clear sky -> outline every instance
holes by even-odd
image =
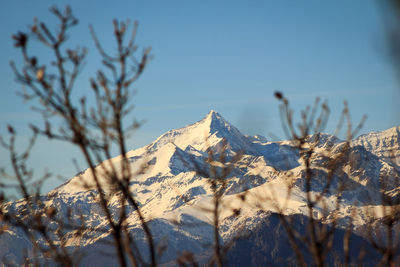
[[[168,130],[181,127],[199,120],[211,109],[217,110],[220,114],[246,134],[260,134],[268,137],[270,133],[285,138],[281,129],[277,102],[272,95],[277,89],[284,93],[298,110],[313,101],[318,96],[327,101],[333,111],[327,132],[331,131],[337,120],[344,100],[348,100],[353,121],[358,121],[364,113],[369,116],[361,133],[385,129],[398,124],[399,120],[396,104],[400,99],[398,92],[400,84],[387,57],[387,42],[383,20],[385,16],[383,8],[373,0],[301,1],[180,1],[176,0],[162,1],[97,1],[3,0],[0,5],[0,78],[1,82],[0,99],[0,134],[4,134],[7,123],[14,124],[23,139],[29,135],[26,125],[31,122],[40,123],[40,117],[29,111],[29,105],[16,96],[17,85],[9,65],[10,60],[19,61],[20,54],[13,46],[11,35],[20,30],[25,30],[35,17],[50,23],[55,21],[48,9],[52,4],[62,7],[69,3],[80,24],[70,32],[72,43],[87,47],[89,52],[82,78],[75,88],[82,94],[90,95],[89,84],[86,78],[93,74],[99,65],[99,58],[89,34],[88,25],[92,23],[105,47],[112,47],[112,22],[113,18],[139,20],[138,44],[142,47],[151,46],[153,58],[141,79],[136,85],[137,93],[134,100],[137,109],[131,115],[147,121],[129,141],[130,149],[145,145]],[[79,158],[76,151],[61,144],[40,139],[31,162],[39,175],[46,166],[56,174],[61,174],[67,178],[76,173],[70,158]],[[7,167],[7,154],[0,150],[0,162]],[[39,56],[48,57],[40,50],[36,50]]]

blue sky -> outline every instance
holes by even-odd
[[[20,55],[12,45],[11,35],[20,30],[25,30],[35,17],[50,24],[56,22],[48,10],[53,4],[62,7],[69,4],[81,23],[71,31],[71,46],[80,45],[88,48],[89,52],[82,78],[75,88],[81,94],[90,95],[87,77],[93,74],[99,65],[99,58],[89,34],[88,25],[93,24],[101,41],[109,48],[113,47],[112,23],[113,18],[139,20],[138,44],[143,48],[151,45],[153,58],[140,80],[135,86],[137,93],[134,99],[135,109],[131,116],[147,121],[129,141],[130,149],[145,145],[169,129],[178,128],[201,119],[210,109],[214,109],[246,134],[274,135],[285,138],[281,129],[277,102],[273,96],[274,91],[280,90],[287,96],[297,111],[308,104],[312,104],[314,98],[318,96],[327,101],[332,111],[331,119],[326,132],[332,131],[341,111],[343,101],[348,100],[353,121],[358,121],[365,113],[369,116],[362,132],[381,130],[397,125],[399,120],[396,104],[400,98],[398,93],[400,84],[387,57],[387,43],[383,21],[385,15],[382,7],[372,0],[334,1],[232,1],[112,1],[94,1],[4,0],[0,5],[0,77],[1,81],[0,100],[0,133],[4,134],[7,123],[15,125],[23,141],[29,134],[25,125],[31,122],[40,123],[40,117],[30,111],[29,105],[16,96],[17,85],[9,65],[10,60],[19,61]],[[40,175],[46,165],[55,173],[68,177],[76,173],[70,158],[77,157],[77,151],[62,144],[40,139],[31,163]],[[0,161],[7,165],[7,155],[0,150]],[[34,46],[39,56],[48,57],[43,51]]]

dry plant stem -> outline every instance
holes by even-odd
[[[40,66],[36,57],[29,57],[27,50],[27,45],[30,35],[23,33],[19,33],[13,37],[16,41],[15,46],[21,48],[25,64],[21,71],[16,68],[15,63],[10,63],[18,80],[29,88],[31,94],[24,92],[23,97],[28,100],[38,97],[42,109],[35,108],[43,114],[45,122],[45,130],[40,130],[37,126],[32,126],[33,131],[51,138],[69,142],[79,147],[90,170],[99,197],[99,201],[110,227],[118,257],[120,266],[127,266],[126,254],[133,265],[137,264],[131,246],[126,244],[126,240],[133,241],[124,227],[127,216],[125,210],[125,203],[131,205],[137,213],[148,241],[151,267],[156,265],[156,256],[153,238],[150,230],[137,202],[129,191],[129,184],[132,174],[126,152],[125,136],[127,131],[138,128],[137,122],[127,129],[123,129],[123,120],[132,108],[128,106],[131,93],[129,87],[139,77],[147,63],[149,49],[145,51],[140,61],[136,61],[133,55],[137,48],[134,43],[136,30],[136,23],[127,46],[123,43],[126,34],[127,24],[114,21],[114,35],[117,41],[117,56],[113,57],[104,52],[92,28],[91,32],[97,48],[102,56],[104,66],[111,70],[114,78],[114,83],[99,69],[97,78],[90,81],[96,97],[96,108],[87,113],[84,96],[80,101],[80,108],[71,101],[71,93],[75,81],[81,69],[86,50],[67,50],[66,55],[60,50],[67,38],[67,30],[78,23],[68,6],[63,13],[57,8],[50,9],[60,20],[59,32],[55,35],[47,28],[46,24],[37,22],[31,28],[31,34],[36,37],[38,41],[54,51],[56,74],[52,74],[44,65]],[[121,192],[120,201],[124,204],[118,214],[118,218],[114,220],[113,213],[109,207],[110,197],[106,195],[104,185],[100,182],[101,178],[95,163],[104,161],[104,156],[111,159],[110,148],[113,143],[116,143],[122,156],[120,174],[110,159],[108,162],[109,167],[101,166],[102,171],[107,175],[108,183]],[[48,119],[56,115],[64,120],[66,127],[61,128],[59,134],[54,132]],[[136,67],[128,72],[128,60],[133,60]],[[103,136],[99,139],[89,127],[99,130]],[[29,195],[22,185],[23,195]],[[72,63],[72,69],[68,70],[68,63]]]
[[[71,89],[67,88],[66,79],[66,75],[63,62],[64,62],[60,51],[60,43],[56,42],[53,46],[54,46],[54,51],[56,56],[56,60],[59,73],[61,89],[63,93],[65,109],[67,110],[68,114],[67,120],[69,124],[69,128],[73,131],[73,138],[81,150],[91,170],[93,178],[94,178],[98,192],[99,192],[100,200],[101,205],[106,214],[109,223],[113,231],[113,235],[115,240],[115,245],[117,249],[118,257],[121,266],[127,266],[124,255],[121,239],[121,232],[117,225],[113,222],[112,216],[107,206],[107,201],[105,198],[102,187],[99,181],[95,167],[87,149],[86,145],[88,141],[83,135],[82,130],[83,128],[76,117],[76,113],[75,109],[71,106],[70,95]],[[66,19],[62,19],[61,28],[61,34],[64,35],[67,28],[65,24]],[[74,78],[75,76],[71,77]]]
[[[282,93],[278,92],[275,95],[282,103],[280,110],[283,127],[287,135],[299,152],[304,164],[305,178],[304,176],[308,217],[307,233],[302,234],[298,232],[291,227],[291,222],[283,213],[287,206],[280,207],[277,203],[274,205],[280,216],[279,216],[288,235],[290,244],[294,251],[299,265],[302,266],[307,265],[302,254],[298,241],[304,242],[311,255],[314,265],[319,266],[326,266],[326,258],[333,245],[333,238],[337,221],[335,214],[340,208],[340,201],[341,195],[346,186],[345,184],[340,184],[336,190],[335,209],[329,212],[333,217],[333,221],[331,221],[329,231],[327,225],[320,225],[319,220],[314,218],[315,207],[322,206],[326,213],[328,209],[325,202],[325,197],[331,189],[335,172],[340,167],[342,163],[348,161],[350,141],[356,132],[362,127],[365,117],[361,121],[353,131],[346,101],[336,133],[340,130],[342,124],[345,119],[347,120],[347,141],[338,156],[332,157],[328,155],[329,160],[325,167],[327,174],[325,182],[322,188],[318,193],[313,192],[312,183],[315,178],[313,173],[312,158],[319,154],[315,151],[315,147],[308,141],[310,134],[315,133],[319,133],[325,126],[328,119],[329,110],[326,104],[322,104],[320,114],[318,115],[319,98],[317,99],[312,108],[308,107],[301,113],[301,121],[298,126],[299,131],[296,130],[295,124],[293,118],[293,112],[289,106],[289,101],[283,97]],[[346,234],[344,241],[345,266],[349,264],[350,260],[348,252],[349,240],[348,234]],[[289,186],[287,199],[290,197],[291,191]]]
[[[196,174],[205,178],[209,181],[210,186],[213,193],[213,204],[212,208],[201,207],[201,211],[204,212],[211,213],[213,218],[213,256],[209,261],[208,265],[224,266],[224,256],[232,245],[232,242],[223,246],[220,242],[219,236],[221,204],[223,195],[227,187],[229,176],[242,156],[242,153],[236,153],[229,163],[226,157],[228,150],[227,143],[225,139],[222,140],[221,147],[217,148],[211,147],[206,136],[205,140],[208,154],[206,161],[205,159],[206,166],[199,165],[195,160],[191,159],[188,160],[182,157],[181,158],[185,166],[190,168],[194,167]],[[193,266],[198,266],[193,257],[188,257],[188,252],[177,259],[177,263],[181,266],[186,266],[187,261]],[[222,166],[220,171],[216,166]],[[218,157],[216,156],[220,153]]]
[[[27,181],[31,180],[32,172],[27,170],[26,161],[33,146],[36,135],[35,134],[25,152],[18,155],[15,149],[16,134],[10,125],[9,127],[9,131],[11,135],[8,143],[1,139],[2,146],[9,151],[15,179],[17,179],[19,188],[23,196],[24,205],[27,210],[21,214],[13,214],[5,210],[4,209],[4,203],[1,203],[1,208],[0,213],[2,217],[2,222],[22,229],[33,245],[34,255],[40,250],[44,253],[51,253],[54,260],[64,266],[73,266],[73,261],[66,249],[64,244],[61,242],[60,246],[56,245],[56,241],[50,235],[49,229],[47,225],[49,220],[60,226],[63,222],[56,221],[44,206],[44,204],[40,198],[39,192],[32,196],[28,191]],[[49,250],[41,248],[36,242],[36,235],[38,234],[42,237],[49,248]],[[57,232],[58,240],[62,240],[63,236],[62,232]],[[35,265],[39,265],[38,259],[35,257]]]
[[[215,150],[208,144],[208,140],[206,137],[206,143],[208,147],[208,151],[207,168],[202,168],[194,161],[192,162],[195,167],[197,174],[209,179],[210,185],[213,192],[213,207],[211,210],[205,209],[202,211],[206,212],[212,212],[213,218],[214,256],[209,265],[215,264],[220,267],[224,266],[224,261],[225,255],[232,244],[227,244],[223,246],[220,242],[219,235],[220,225],[221,201],[228,184],[229,175],[231,174],[237,163],[242,157],[242,153],[239,152],[234,155],[230,162],[227,161],[228,145],[226,139],[222,139],[222,145],[219,150]],[[218,159],[215,154],[216,152],[220,153]],[[223,166],[219,172],[217,166]]]
[[[216,259],[216,262],[218,267],[222,267],[223,265],[221,254],[221,248],[219,240],[219,208],[220,200],[218,196],[217,195],[219,194],[214,194],[214,240],[214,251]]]
[[[127,87],[138,78],[147,62],[147,54],[145,53],[140,64],[137,73],[132,78],[128,79],[126,72],[126,62],[127,60],[135,50],[134,43],[136,32],[136,23],[131,38],[127,47],[124,47],[123,43],[125,34],[125,25],[123,22],[120,26],[118,22],[114,21],[114,31],[116,36],[118,47],[118,56],[114,58],[107,54],[103,49],[92,27],[90,29],[97,48],[103,57],[104,61],[109,60],[108,65],[113,66],[111,62],[117,61],[120,66],[120,74],[116,83],[116,96],[115,100],[110,102],[113,112],[115,130],[117,134],[119,150],[122,157],[121,164],[122,178],[117,181],[120,189],[127,200],[135,209],[138,215],[148,241],[151,266],[156,266],[156,255],[153,237],[139,206],[129,191],[129,184],[132,174],[127,156],[127,154],[122,121],[124,103],[128,100],[123,97],[122,90]],[[105,91],[109,90],[102,82],[99,86],[103,86]],[[110,68],[115,69],[115,66]]]
[[[226,177],[219,177],[217,169],[213,164],[214,160],[214,153],[212,149],[209,149],[208,156],[209,168],[209,172],[208,176],[211,180],[210,179],[210,184],[213,191],[213,214],[214,246],[214,253],[215,261],[218,267],[223,267],[223,262],[221,252],[221,246],[219,240],[219,212],[220,214],[219,208],[221,196],[221,190],[223,190],[223,179]],[[224,143],[223,152],[220,153],[222,158],[225,151],[226,145]]]

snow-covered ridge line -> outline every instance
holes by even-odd
[[[265,137],[244,135],[215,111],[211,110],[202,120],[184,127],[163,134],[150,144],[141,148],[129,151],[127,155],[134,173],[146,164],[146,171],[133,176],[130,189],[140,206],[144,216],[149,222],[156,240],[168,236],[174,238],[166,255],[172,255],[180,249],[195,248],[194,252],[204,251],[202,245],[212,243],[212,214],[204,211],[212,208],[213,191],[208,177],[199,176],[197,167],[207,169],[207,150],[212,149],[217,153],[226,140],[226,154],[231,155],[242,155],[229,175],[225,194],[221,203],[221,239],[226,242],[240,233],[240,226],[246,225],[251,230],[273,212],[277,212],[276,205],[287,205],[280,210],[286,215],[300,215],[308,217],[304,181],[304,164],[298,153],[289,140],[269,142]],[[355,229],[369,219],[364,209],[382,209],[380,203],[379,180],[384,174],[397,171],[398,166],[391,161],[400,159],[399,148],[399,129],[395,127],[385,131],[366,134],[354,139],[351,143],[349,154],[351,160],[340,163],[334,176],[333,189],[326,194],[325,200],[328,209],[334,209],[339,182],[344,182],[351,186],[343,194],[339,210],[340,222],[347,222],[353,209],[357,210],[354,222]],[[84,171],[64,184],[55,189],[47,195],[46,204],[62,210],[72,207],[78,219],[78,212],[82,212],[88,227],[101,227],[107,224],[96,199],[96,190],[90,186],[94,184],[89,171]],[[317,155],[311,159],[312,173],[316,177],[311,186],[314,195],[324,188],[321,183],[327,176],[325,161],[340,151],[339,146],[345,142],[332,135],[324,133],[309,135],[308,142],[316,147],[316,153],[327,154],[328,158]],[[111,238],[108,232],[99,237],[90,232],[80,238],[71,237],[66,242],[71,248],[81,243],[83,247],[96,246],[103,239]],[[128,227],[136,236],[143,236],[136,213],[131,211],[127,221]],[[323,218],[324,207],[316,206],[314,215],[317,220]],[[110,200],[110,207],[118,211],[120,203],[117,197]],[[400,191],[398,187],[386,188],[391,196],[397,196]],[[186,223],[198,226],[189,228],[179,227],[172,222]],[[121,155],[109,160],[118,168]],[[290,197],[286,195],[289,181],[293,186]],[[16,202],[12,208],[17,210],[22,202]],[[8,230],[13,234],[20,237],[19,231]],[[107,180],[105,176],[102,181],[107,191]],[[240,215],[233,216],[235,210],[240,208]],[[246,204],[240,199],[246,193]],[[375,220],[383,216],[377,211]],[[386,154],[390,151],[395,153],[390,157]],[[162,260],[168,261],[169,256]],[[88,189],[83,184],[90,185]],[[0,257],[6,252],[0,252]],[[102,172],[98,165],[100,175]]]

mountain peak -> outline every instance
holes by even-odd
[[[232,126],[231,125],[231,124],[226,121],[219,113],[214,110],[210,110],[204,118],[199,122],[197,123],[203,124],[207,124],[205,125],[209,126],[209,133],[211,134],[219,131],[225,128],[228,130],[230,130]]]
[[[217,118],[217,120],[222,119],[222,116],[216,111],[212,109],[207,113],[207,114],[205,118],[206,119],[212,120],[216,120]]]
[[[223,118],[219,113],[214,110],[210,110],[203,119],[195,123],[176,130],[172,130],[162,135],[149,146],[148,149],[153,150],[168,143],[173,143],[183,150],[189,145],[200,151],[205,151],[209,148],[219,143],[224,139],[235,149],[238,151],[246,149],[249,144],[249,142],[246,137],[241,134],[237,129]]]

